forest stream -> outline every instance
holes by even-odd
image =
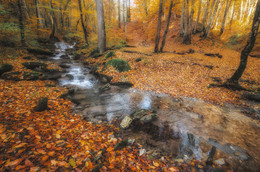
[[[232,106],[218,106],[197,99],[184,97],[177,99],[164,94],[160,94],[149,92],[144,92],[131,88],[126,88],[114,85],[106,85],[100,82],[89,67],[78,60],[72,60],[72,53],[74,45],[62,42],[56,42],[56,54],[52,57],[52,61],[59,64],[66,71],[59,81],[59,84],[73,90],[73,94],[71,94],[71,99],[75,104],[74,109],[75,113],[84,115],[85,119],[94,123],[109,123],[115,120],[120,121],[126,116],[141,109],[144,109],[157,114],[157,119],[151,123],[136,125],[127,129],[121,129],[117,135],[123,138],[135,140],[144,146],[144,151],[158,157],[164,153],[180,162],[187,162],[194,158],[203,162],[209,165],[221,166],[225,169],[232,169],[235,171],[257,171],[260,167],[260,155],[259,138],[260,128],[259,121],[251,119],[243,114],[243,109]]]

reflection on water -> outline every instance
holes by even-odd
[[[184,98],[177,100],[166,95],[157,94],[148,92],[144,93],[134,89],[123,89],[113,85],[108,91],[100,92],[99,89],[102,86],[93,75],[89,74],[90,71],[78,62],[71,60],[70,65],[60,82],[63,85],[72,85],[80,87],[71,97],[72,101],[77,102],[77,108],[81,114],[85,115],[87,119],[94,122],[103,121],[111,121],[115,119],[122,119],[123,117],[132,113],[139,109],[145,109],[155,111],[158,116],[158,120],[149,125],[135,126],[137,132],[143,131],[149,135],[141,134],[141,140],[145,142],[142,144],[152,145],[156,147],[160,147],[166,151],[185,159],[194,158],[206,161],[209,156],[214,156],[216,147],[217,149],[215,159],[225,158],[226,164],[233,164],[233,159],[231,162],[230,157],[236,160],[246,161],[253,169],[259,169],[260,155],[259,139],[260,127],[259,122],[245,116],[241,114],[240,110],[232,107],[229,108],[216,106],[196,99]],[[73,46],[62,42],[55,44],[58,53],[53,59],[60,59],[62,55],[66,55],[66,48],[73,48]],[[159,144],[156,142],[162,142],[165,144]],[[129,134],[130,138],[133,135]],[[146,141],[145,137],[149,138]]]

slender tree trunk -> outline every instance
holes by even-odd
[[[88,33],[86,28],[84,24],[83,15],[82,9],[81,0],[78,0],[78,2],[80,13],[80,18],[82,26],[83,31],[86,44],[87,46],[88,44]]]
[[[127,17],[127,21],[130,22],[131,20],[131,7],[130,0],[128,1],[129,3],[128,4]]]
[[[39,38],[39,34],[40,22],[40,17],[39,13],[38,0],[35,0],[36,13],[37,21],[37,35]]]
[[[193,34],[196,34],[197,27],[199,20],[201,12],[201,6],[202,0],[199,0],[199,6],[198,13],[195,25],[193,30]]]
[[[205,11],[204,16],[202,22],[203,26],[203,30],[200,36],[203,37],[204,37],[205,33],[206,25],[208,17],[209,9],[211,0],[207,0],[206,8]]]
[[[208,24],[206,30],[205,38],[206,37],[208,37],[210,32],[212,28],[213,23],[218,9],[219,1],[220,0],[215,0],[216,4],[215,2],[215,7],[212,15],[209,19]]]
[[[121,27],[121,13],[120,4],[120,0],[118,0],[118,25],[120,29]]]
[[[21,3],[25,10],[25,14],[26,18],[30,18],[29,10],[28,10],[25,0],[21,0],[23,1]]]
[[[103,4],[103,0],[96,0],[97,19],[98,29],[98,42],[99,52],[101,53],[105,52],[106,48],[106,37],[105,26],[104,17]]]
[[[111,6],[111,0],[109,0],[109,27],[111,24],[111,9],[112,11]]]
[[[24,48],[26,46],[25,39],[24,28],[23,17],[22,2],[21,0],[18,0],[18,4],[19,16],[19,24],[21,39],[21,43]]]
[[[234,16],[235,12],[235,2],[237,1],[233,1],[233,9],[230,22],[229,27],[230,31],[231,29],[231,28]]]
[[[190,26],[191,26],[190,23],[190,18],[189,5],[190,0],[185,0],[185,16],[184,29],[184,33],[183,44],[189,45],[190,43],[191,45],[191,41]]]
[[[257,6],[256,7],[255,14],[253,20],[251,32],[250,32],[248,40],[246,45],[244,49],[242,50],[240,60],[240,64],[238,68],[233,75],[227,82],[226,84],[229,86],[236,85],[238,85],[238,82],[242,75],[245,69],[246,69],[248,56],[252,49],[253,49],[258,32],[260,20],[260,0],[258,0]]]
[[[154,52],[157,53],[158,53],[158,50],[160,38],[161,24],[162,11],[163,5],[163,0],[160,0],[159,9],[158,20],[157,31],[155,43],[155,47]]]
[[[221,36],[222,35],[224,31],[225,25],[226,20],[228,11],[230,4],[231,0],[227,0],[226,3],[226,5],[223,18],[222,22],[219,36]]]
[[[163,39],[161,45],[160,52],[163,52],[163,49],[165,44],[166,38],[168,31],[171,17],[171,13],[173,5],[173,0],[171,0],[170,7],[169,6],[169,11],[167,21],[167,25],[165,29],[164,36],[163,34]]]
[[[52,27],[52,31],[50,35],[50,39],[55,39],[56,25],[57,23],[54,12],[51,12],[51,17]],[[52,4],[52,0],[50,0],[50,5],[51,9],[54,9]]]
[[[184,33],[184,22],[185,8],[185,0],[182,0],[182,7],[181,20],[181,31],[180,36],[183,37]]]

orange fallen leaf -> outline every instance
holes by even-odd
[[[5,167],[14,166],[16,166],[20,164],[23,160],[23,158],[19,158],[21,159],[17,159],[13,161],[11,161],[6,164],[5,163]]]

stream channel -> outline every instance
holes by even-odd
[[[62,42],[56,42],[56,54],[50,59],[54,62],[59,64],[65,72],[59,82],[59,84],[73,90],[70,98],[75,104],[74,109],[75,113],[84,115],[85,119],[94,123],[107,123],[116,119],[120,121],[126,116],[140,109],[146,109],[155,112],[158,116],[157,120],[150,123],[133,127],[120,131],[119,136],[125,139],[133,138],[139,143],[143,145],[147,152],[155,156],[167,155],[176,159],[176,161],[185,162],[195,158],[205,164],[210,165],[214,164],[217,167],[221,167],[224,169],[231,169],[234,171],[258,171],[260,168],[260,126],[259,121],[251,119],[243,114],[241,108],[236,108],[233,106],[217,106],[197,99],[184,97],[177,99],[164,94],[160,94],[149,92],[141,92],[136,89],[110,85],[110,89],[100,91],[100,87],[105,86],[97,76],[93,74],[90,68],[79,60],[73,59],[73,49],[74,45]]]

